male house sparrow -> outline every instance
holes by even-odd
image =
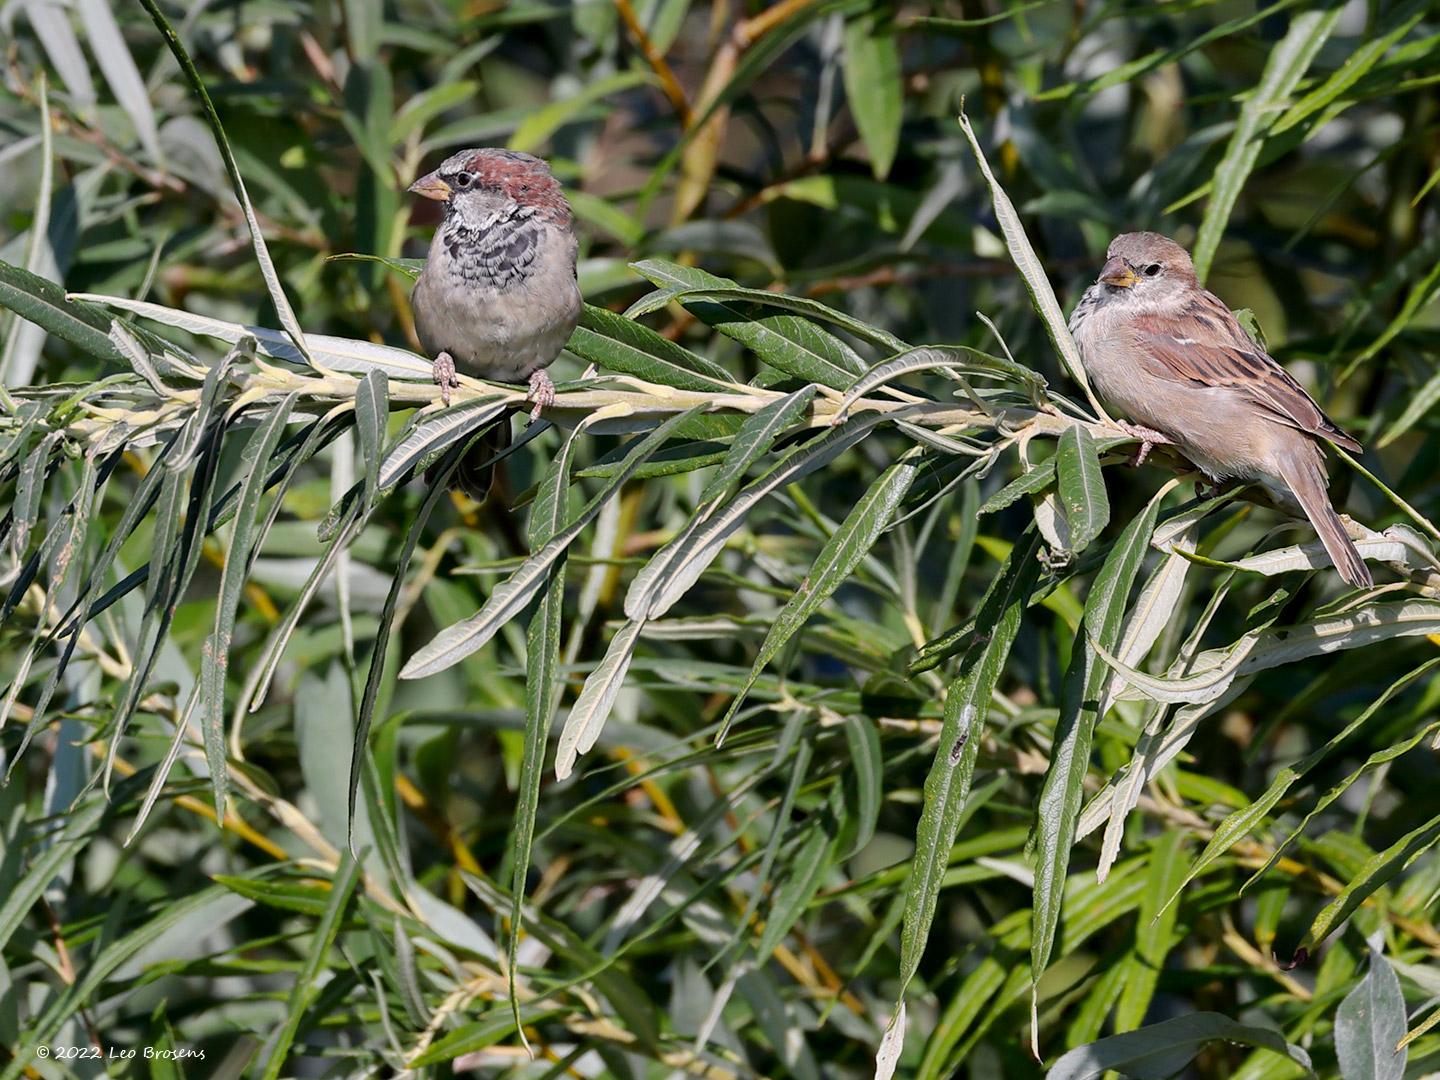
[[[577,244],[571,209],[546,162],[529,154],[497,148],[477,148],[458,152],[410,186],[409,191],[444,203],[445,217],[433,237],[425,267],[415,283],[412,299],[417,337],[434,359],[434,377],[448,406],[457,370],[478,378],[503,382],[529,381],[532,420],[554,400],[554,386],[545,370],[562,350],[579,319],[583,304],[576,277]],[[457,474],[462,488],[479,500],[489,492],[489,471],[462,466]],[[509,422],[500,422],[489,444],[474,453],[489,459],[509,443]]]
[[[1341,577],[1354,588],[1371,587],[1372,577],[1329,500],[1321,439],[1358,452],[1361,444],[1337,427],[1294,379],[1245,333],[1225,304],[1198,284],[1189,254],[1175,242],[1154,232],[1122,234],[1112,241],[1099,279],[1084,292],[1068,323],[1086,371],[1100,397],[1136,423],[1121,425],[1142,441],[1138,461],[1156,444],[1173,444],[1210,478],[1260,482],[1280,504],[1301,510],[1313,526]]]

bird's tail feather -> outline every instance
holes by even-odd
[[[1286,454],[1281,454],[1280,467],[1281,475],[1314,528],[1342,579],[1355,588],[1369,588],[1374,584],[1370,572],[1329,499],[1325,473],[1317,455]]]
[[[508,413],[490,427],[461,460],[452,478],[452,487],[462,491],[477,502],[483,503],[490,494],[495,482],[497,467],[495,459],[511,445],[511,421]]]

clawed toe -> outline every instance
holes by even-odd
[[[556,397],[555,385],[543,368],[532,373],[529,380],[529,392],[526,400],[533,404],[528,418],[532,423],[539,418],[543,409],[553,405]]]
[[[1117,425],[1130,436],[1140,440],[1140,445],[1131,463],[1133,467],[1138,467],[1144,463],[1153,447],[1163,445],[1173,445],[1173,441],[1163,433],[1151,428],[1118,420]]]
[[[451,403],[451,389],[459,386],[458,377],[454,360],[448,352],[442,352],[433,360],[432,371],[433,381],[440,387],[442,404],[447,408]]]

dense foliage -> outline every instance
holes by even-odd
[[[120,1074],[823,1077],[997,1075],[1422,1076],[1440,1059],[1437,778],[1440,494],[1438,15],[1424,0],[946,3],[857,0],[364,0],[198,4],[23,1],[10,5],[0,143],[0,538],[0,1077]],[[1063,314],[1094,275],[1110,235],[1155,227],[1186,242],[1208,282],[1368,451],[1332,458],[1332,494],[1362,524],[1377,588],[1345,592],[1312,534],[1249,491],[1198,492],[1184,459],[1158,451],[1144,467],[1083,386]],[[443,410],[414,334],[407,292],[432,226],[403,188],[455,148],[493,143],[544,154],[566,186],[580,223],[586,316],[554,371],[560,397],[506,457],[504,491],[481,507],[444,489],[458,456],[525,393],[467,380]]]

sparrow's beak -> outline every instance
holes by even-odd
[[[451,187],[433,171],[415,181],[408,189],[408,191],[426,198],[439,201],[447,201],[452,193]]]
[[[1114,287],[1129,288],[1136,284],[1138,277],[1126,262],[1118,257],[1109,259],[1102,269],[1098,280],[1103,283]]]

